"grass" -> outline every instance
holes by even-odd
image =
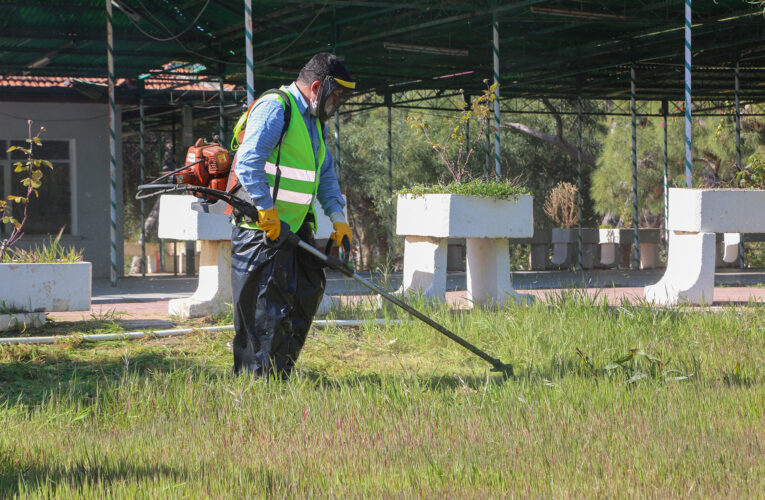
[[[440,184],[424,186],[422,185],[416,185],[402,189],[397,191],[397,194],[411,194],[414,198],[428,194],[449,194],[468,195],[491,198],[502,200],[516,199],[518,195],[531,193],[526,187],[519,185],[518,180],[516,179],[498,181],[492,180],[476,179],[464,182],[453,182],[446,184]]]
[[[765,491],[765,316],[759,307],[729,308],[720,313],[655,312],[645,308],[612,308],[571,294],[551,304],[456,313],[434,305],[427,309],[439,322],[515,367],[518,378],[505,380],[486,371],[488,366],[432,330],[390,310],[384,313],[401,324],[314,330],[301,357],[296,376],[285,384],[231,376],[230,333],[189,335],[184,337],[95,344],[76,342],[51,346],[8,346],[0,349],[0,497],[115,497],[124,498],[293,497],[633,497],[758,497]]]

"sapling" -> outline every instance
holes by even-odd
[[[3,224],[12,224],[13,228],[9,237],[0,242],[0,263],[4,259],[6,251],[23,236],[23,229],[28,217],[28,207],[33,195],[39,197],[38,190],[41,186],[43,176],[42,167],[54,168],[49,160],[35,159],[33,153],[33,147],[42,145],[40,137],[46,128],[41,127],[36,135],[32,136],[32,120],[28,120],[28,136],[25,140],[27,147],[15,146],[8,148],[7,152],[20,151],[26,155],[26,161],[18,161],[13,164],[15,173],[26,173],[25,177],[21,180],[21,184],[26,188],[26,194],[22,196],[10,195],[4,200],[0,200],[0,214]],[[23,205],[21,221],[13,216],[13,204]]]
[[[422,132],[427,142],[443,162],[453,179],[459,184],[471,176],[467,169],[471,156],[483,139],[488,122],[491,106],[496,96],[494,92],[497,84],[489,85],[485,79],[486,87],[482,94],[469,101],[463,95],[462,103],[454,102],[455,106],[462,109],[455,119],[443,118],[446,129],[443,139],[435,138],[432,123],[421,114],[413,115],[407,118],[412,128]],[[466,127],[472,118],[480,124],[480,129],[471,140],[466,132]]]

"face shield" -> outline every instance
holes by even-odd
[[[328,75],[319,87],[318,104],[319,118],[322,123],[326,123],[335,113],[340,106],[351,96],[353,91],[357,83],[344,80]]]

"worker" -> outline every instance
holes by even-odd
[[[316,219],[313,206],[316,198],[333,225],[332,239],[341,247],[344,238],[351,242],[351,230],[343,214],[344,205],[334,167],[334,160],[325,143],[327,121],[348,98],[356,85],[340,59],[330,53],[317,53],[301,70],[296,81],[280,89],[282,93],[267,93],[260,98],[250,110],[234,171],[239,183],[258,210],[258,222],[238,219],[232,233],[232,257],[231,274],[235,335],[233,345],[235,374],[245,370],[256,376],[289,378],[323,296],[326,281],[322,262],[304,250],[289,244],[275,246],[264,240],[264,234],[272,242],[279,238],[282,220],[304,241],[313,244]],[[286,112],[291,113],[284,130]]]

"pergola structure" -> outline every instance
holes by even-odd
[[[478,94],[485,88],[484,79],[498,80],[500,97],[506,107],[516,97],[544,97],[629,100],[634,123],[636,100],[685,100],[687,156],[690,152],[691,99],[741,103],[765,101],[765,22],[762,2],[749,0],[611,0],[477,0],[459,1],[409,0],[241,0],[79,0],[57,1],[28,0],[3,2],[0,23],[0,81],[14,75],[110,78],[111,102],[156,105],[159,114],[167,100],[167,86],[161,92],[135,91],[182,71],[201,81],[218,81],[246,89],[248,97],[292,80],[308,57],[321,50],[337,53],[360,81],[361,93],[376,95],[362,106],[408,107],[419,103],[392,97],[405,91],[428,90],[443,96],[462,88],[467,94]],[[3,99],[28,99],[35,89],[5,87]],[[498,153],[500,104],[495,109],[495,149]],[[114,88],[115,78],[136,83]],[[144,114],[142,105],[136,114],[143,130]],[[185,63],[167,69],[172,60]],[[107,9],[112,10],[107,31]]]

